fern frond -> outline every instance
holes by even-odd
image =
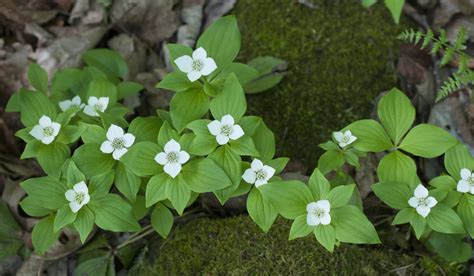
[[[473,83],[474,79],[474,73],[470,70],[466,70],[468,71],[453,74],[453,76],[449,78],[448,79],[448,80],[444,82],[438,91],[436,101],[437,102],[445,98],[452,93],[468,85]]]

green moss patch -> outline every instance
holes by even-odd
[[[369,115],[375,98],[379,93],[396,85],[396,77],[393,66],[397,54],[398,44],[396,37],[404,28],[395,24],[386,8],[380,3],[369,9],[363,8],[359,1],[347,0],[313,0],[317,8],[313,9],[289,0],[239,0],[235,11],[242,34],[241,60],[249,60],[257,56],[270,55],[287,60],[289,64],[288,74],[280,84],[269,91],[249,97],[249,112],[264,117],[265,121],[276,134],[278,154],[305,160],[308,166],[314,166],[321,150],[317,145],[329,138],[332,132],[340,129],[352,121]]]

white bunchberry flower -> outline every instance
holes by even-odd
[[[351,134],[353,133],[349,130],[348,130],[343,133],[344,132],[334,132],[333,135],[334,138],[338,143],[341,148],[343,148],[351,144],[358,139],[357,138],[357,137]]]
[[[52,122],[51,118],[45,115],[43,115],[39,120],[39,124],[33,127],[33,128],[29,133],[35,138],[45,144],[49,144],[53,142],[55,138],[58,134],[60,130],[61,126],[59,123],[53,122]]]
[[[81,181],[73,186],[73,189],[68,190],[65,192],[65,196],[68,201],[69,201],[69,205],[73,213],[77,213],[80,209],[90,201],[90,197],[88,192],[88,188],[85,182]]]
[[[101,97],[97,98],[97,97],[92,96],[88,98],[88,103],[84,108],[84,113],[90,116],[99,116],[99,112],[103,112],[107,109],[109,102],[109,98],[107,97]]]
[[[474,172],[473,172],[466,168],[462,168],[460,172],[461,179],[458,182],[457,187],[457,191],[462,193],[466,193],[471,192],[469,193],[474,194]]]
[[[418,214],[425,218],[427,217],[433,207],[437,204],[437,200],[433,197],[429,196],[428,190],[421,184],[419,184],[416,188],[414,192],[414,196],[409,199],[408,203],[411,207],[415,208]]]
[[[328,200],[320,200],[318,201],[309,203],[306,208],[307,212],[307,224],[310,226],[316,226],[320,224],[325,225],[326,225],[330,224],[331,220],[330,211],[330,204]]]
[[[77,107],[81,109],[85,106],[85,104],[81,102],[81,100],[79,96],[76,96],[71,99],[72,100],[67,100],[59,102],[59,106],[62,111],[65,111],[71,107]]]
[[[267,165],[264,165],[261,160],[255,159],[251,162],[251,166],[248,170],[247,168],[242,176],[242,177],[247,183],[251,184],[255,184],[256,188],[262,185],[267,184],[270,179],[274,174],[275,173],[275,169]]]
[[[125,134],[123,129],[113,124],[109,127],[106,136],[107,139],[101,144],[100,150],[104,153],[108,154],[112,153],[112,155],[115,160],[119,160],[128,150],[128,148],[132,146],[135,140],[135,135],[128,133]]]
[[[164,147],[164,152],[158,153],[155,157],[155,161],[160,164],[164,166],[164,171],[174,179],[180,172],[182,168],[182,164],[184,164],[190,159],[190,155],[186,151],[182,151],[180,144],[173,139],[169,140]]]
[[[217,142],[221,145],[227,144],[229,140],[236,140],[243,136],[244,132],[240,125],[234,124],[234,118],[230,115],[224,115],[221,119],[221,121],[215,120],[208,124],[207,126],[211,134],[215,136]]]
[[[180,56],[174,61],[178,67],[182,72],[187,73],[187,76],[190,81],[193,82],[197,80],[202,76],[206,76],[212,73],[217,67],[217,66],[213,58],[207,57],[206,51],[201,47],[192,52],[192,57],[187,55]]]

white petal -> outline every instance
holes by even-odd
[[[113,141],[116,138],[123,138],[124,134],[124,130],[120,127],[116,125],[112,124],[108,129],[106,136],[109,141]]]
[[[331,212],[330,211],[330,202],[327,200],[320,200],[316,202],[317,207],[324,210],[327,213]]]
[[[89,194],[85,194],[84,197],[82,204],[82,206],[87,205],[85,204],[89,203],[90,199],[90,195]]]
[[[255,186],[258,187],[268,183],[269,182],[265,179],[257,179],[255,182]]]
[[[331,220],[331,217],[329,213],[324,213],[324,214],[320,219],[320,221],[322,225],[326,225],[330,224]]]
[[[471,186],[470,193],[474,195],[474,186]]]
[[[178,66],[179,70],[185,73],[190,73],[192,70],[193,59],[189,56],[187,55],[183,55],[185,56],[178,57],[178,58],[174,60],[175,64]]]
[[[255,172],[251,169],[246,169],[242,177],[244,181],[250,184],[254,184],[256,180],[256,176]]]
[[[102,112],[106,110],[108,106],[109,102],[109,98],[107,97],[100,97],[98,100],[98,101],[102,106],[101,110],[99,111],[103,111]]]
[[[70,202],[69,205],[73,213],[77,213],[81,208],[83,206],[78,203],[74,201],[72,202]]]
[[[251,166],[252,170],[257,171],[263,168],[264,164],[263,166],[262,160],[261,162],[259,159],[254,159],[251,164]]]
[[[233,140],[237,140],[238,139],[244,135],[244,132],[242,128],[238,125],[234,125],[232,128],[232,132],[230,133],[229,138]]]
[[[64,111],[68,109],[72,106],[72,102],[69,100],[64,100],[66,101],[62,101],[58,103],[59,106],[62,111]]]
[[[357,138],[356,136],[351,136],[349,139],[348,143],[346,144],[351,144],[358,139]]]
[[[317,202],[312,202],[308,204],[307,203],[306,210],[308,213],[313,212],[318,208],[318,206]]]
[[[274,172],[275,174],[275,169],[267,165],[265,165],[264,164],[263,169],[266,173],[266,180],[269,180],[272,176],[273,178]]]
[[[46,144],[50,144],[54,141],[55,137],[53,136],[49,136],[47,137],[43,137],[41,140],[42,143]]]
[[[211,134],[215,136],[219,134],[222,126],[221,122],[217,120],[213,120],[215,121],[210,122],[207,126],[208,129]]]
[[[53,132],[53,136],[57,136],[61,128],[61,125],[59,123],[53,122],[52,124]]]
[[[192,56],[193,60],[202,60],[206,59],[207,55],[207,54],[204,48],[200,47],[199,48],[193,51]]]
[[[68,201],[71,202],[75,200],[76,192],[74,190],[70,189],[71,190],[67,190],[65,193],[65,196]]]
[[[467,180],[471,175],[471,171],[469,169],[465,168],[463,168],[462,170],[461,168],[460,174],[461,178],[465,180]]]
[[[465,180],[462,179],[458,181],[457,187],[457,191],[463,193],[469,192],[471,189],[470,184]]]
[[[344,136],[342,132],[334,132],[333,135],[334,139],[338,142],[342,141],[342,140]]]
[[[217,66],[213,58],[205,58],[203,62],[203,66],[201,70],[202,75],[206,76],[210,74],[217,69]]]
[[[100,148],[101,152],[108,154],[112,153],[114,151],[114,147],[113,149],[112,145],[111,141],[110,141],[107,140],[102,143]]]
[[[308,213],[307,216],[307,224],[311,226],[316,226],[320,224],[321,223],[319,217],[312,213]]]
[[[93,116],[99,116],[99,115],[93,107],[89,105],[88,105],[84,107],[84,112],[86,115]]]
[[[202,75],[200,72],[196,71],[192,71],[188,73],[187,72],[187,76],[190,81],[193,82],[199,79]]]
[[[412,197],[408,200],[408,204],[412,207],[414,208],[418,207],[418,199],[416,197]]]
[[[421,184],[419,184],[416,189],[415,188],[414,195],[415,197],[420,199],[421,198],[426,198],[428,195],[428,190]]]
[[[43,132],[43,128],[41,126],[37,125],[35,126],[34,126],[32,130],[29,132],[31,136],[32,135],[35,138],[39,140],[40,140],[44,137]]]
[[[229,137],[225,135],[219,133],[219,134],[216,135],[216,141],[217,141],[219,145],[224,145],[228,143],[229,139]]]
[[[123,136],[123,138],[125,147],[130,147],[134,144],[135,140],[135,136],[132,134],[128,133]]]
[[[347,146],[347,143],[343,142],[340,142],[339,145],[342,149],[343,148]]]
[[[88,188],[85,182],[83,181],[82,181],[78,183],[73,186],[74,191],[77,193],[78,193],[88,194]]]
[[[163,152],[161,152],[157,154],[154,159],[158,164],[163,165],[167,164],[168,160],[167,162],[167,154]]]
[[[427,201],[427,205],[429,208],[433,208],[438,202],[437,201],[434,197],[429,197],[425,200]]]
[[[224,125],[234,125],[234,119],[232,115],[226,114],[228,115],[224,115],[221,119],[221,123]]]
[[[178,161],[180,164],[184,164],[185,163],[190,159],[190,155],[185,151],[180,151],[178,154]]]
[[[421,215],[422,217],[426,218],[430,212],[431,210],[432,209],[427,206],[420,206],[416,207],[416,209],[417,213]]]
[[[164,149],[165,153],[176,152],[182,151],[181,150],[180,144],[173,139],[169,140],[164,147]]]
[[[177,163],[168,163],[164,165],[164,171],[173,178],[175,178],[180,172],[182,167],[181,164]]]
[[[96,97],[93,96],[89,97],[88,101],[88,105],[91,106],[92,106],[96,105],[99,101],[100,100]]]
[[[51,126],[52,122],[50,118],[47,116],[43,115],[39,120],[39,125],[43,127],[43,128],[46,127]]]
[[[75,96],[71,101],[72,104],[79,106],[81,105],[81,100],[79,96]]]
[[[115,160],[120,160],[120,159],[128,150],[125,148],[121,148],[123,149],[116,149],[113,153],[112,155]]]
[[[344,137],[351,137],[352,136],[352,132],[349,130],[348,130],[344,132]]]

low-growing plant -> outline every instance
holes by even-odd
[[[248,115],[245,91],[258,92],[275,85],[279,80],[265,78],[263,70],[275,62],[275,58],[267,57],[245,64],[234,61],[240,49],[240,34],[235,17],[227,16],[218,20],[206,30],[198,40],[195,50],[183,45],[166,44],[174,70],[156,85],[160,88],[174,91],[169,111],[158,110],[156,116],[136,117],[128,123],[130,111],[121,100],[144,89],[137,83],[122,80],[127,73],[127,66],[117,53],[104,49],[90,50],[83,55],[86,66],[82,69],[63,69],[54,75],[50,88],[46,72],[36,64],[30,66],[28,76],[33,90],[22,89],[13,95],[8,104],[7,111],[20,113],[25,128],[16,133],[27,144],[21,158],[35,158],[47,176],[25,180],[20,185],[28,194],[21,202],[22,209],[30,216],[41,218],[31,233],[35,252],[42,255],[56,242],[62,230],[66,228],[77,231],[83,243],[87,242],[95,228],[116,232],[134,232],[127,244],[137,240],[153,229],[165,239],[171,231],[176,213],[179,217],[203,193],[212,192],[223,205],[232,197],[248,194],[246,210],[263,231],[268,231],[278,215],[294,221],[288,238],[294,239],[313,233],[320,244],[330,252],[341,243],[372,244],[380,242],[375,228],[363,213],[362,201],[355,182],[342,167],[346,164],[358,168],[360,158],[369,153],[385,153],[377,168],[378,183],[372,185],[374,193],[388,206],[399,211],[393,218],[393,225],[409,223],[418,239],[447,259],[458,261],[468,260],[470,247],[462,240],[474,234],[473,214],[474,210],[474,159],[463,145],[443,129],[429,124],[419,124],[413,127],[416,112],[409,99],[399,90],[393,89],[382,97],[378,105],[379,121],[370,119],[356,121],[339,131],[333,132],[333,139],[320,146],[325,150],[307,184],[300,181],[284,180],[278,176],[286,166],[288,158],[275,158],[275,137],[260,117]],[[434,158],[444,154],[447,172],[424,185],[419,178],[413,157]],[[446,247],[455,250],[456,254],[446,254]],[[147,215],[152,225],[142,225]]]

